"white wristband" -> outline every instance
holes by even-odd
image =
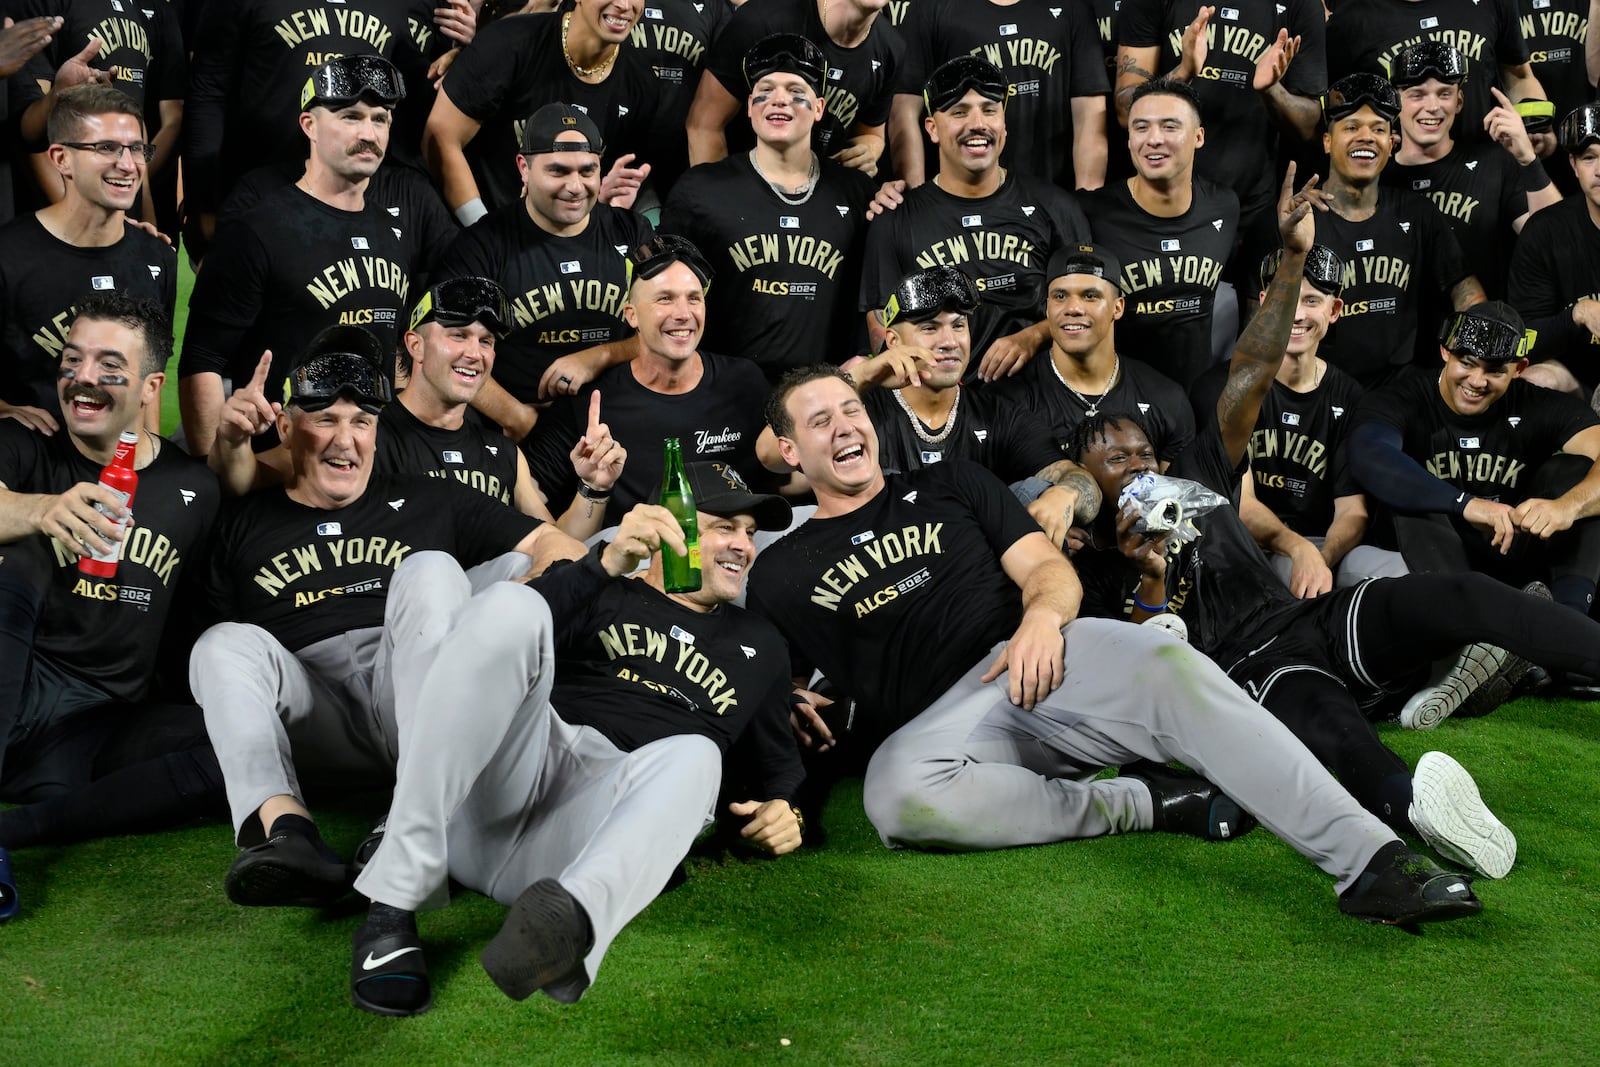
[[[456,218],[465,226],[470,226],[488,213],[481,198],[476,197],[456,208],[454,212]]]

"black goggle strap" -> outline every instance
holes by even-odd
[[[1537,332],[1530,329],[1519,333],[1508,324],[1478,317],[1464,312],[1453,315],[1440,331],[1440,342],[1449,351],[1473,357],[1482,361],[1495,363],[1519,361],[1526,358],[1537,340]]]
[[[368,95],[386,107],[392,107],[405,97],[403,82],[397,69],[386,60],[375,56],[355,56],[335,60],[315,70],[304,84],[301,94],[301,107],[304,111],[317,102],[347,106]]]

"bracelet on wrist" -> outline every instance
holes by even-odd
[[[1142,602],[1139,597],[1136,591],[1133,597],[1133,603],[1136,608],[1144,611],[1150,614],[1158,614],[1164,612],[1167,608],[1170,602],[1170,598],[1164,598],[1159,605],[1149,605]]]
[[[613,493],[610,488],[602,490],[595,488],[580,478],[577,492],[585,499],[592,501],[608,501]]]

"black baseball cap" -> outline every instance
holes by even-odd
[[[1490,301],[1476,304],[1445,319],[1439,331],[1439,339],[1444,348],[1455,354],[1470,356],[1485,364],[1502,364],[1524,359],[1536,340],[1537,332],[1526,329],[1523,318],[1512,306],[1500,301]]]
[[[1400,98],[1394,85],[1382,77],[1367,73],[1355,73],[1346,76],[1333,83],[1321,98],[1324,118],[1329,121],[1345,118],[1366,106],[1392,124],[1397,118],[1400,110]]]
[[[708,287],[714,275],[713,270],[698,248],[689,239],[673,234],[659,234],[650,241],[629,249],[627,255],[628,281],[630,286],[635,279],[647,280],[656,276],[673,263],[681,262],[690,268],[704,287]]]
[[[1574,155],[1581,153],[1590,144],[1600,143],[1600,104],[1585,104],[1569,112],[1562,121],[1560,127],[1560,140],[1562,147]]]
[[[519,154],[526,155],[566,152],[590,152],[602,155],[606,149],[599,128],[586,112],[572,105],[563,103],[550,103],[536,110],[525,122],[519,144]],[[583,141],[557,141],[557,137],[574,131],[582,135]]]
[[[1443,41],[1426,41],[1404,49],[1391,64],[1389,81],[1397,88],[1406,88],[1421,84],[1431,78],[1450,84],[1460,85],[1466,82],[1468,75],[1468,63],[1466,57],[1458,50]]]
[[[415,330],[428,321],[437,321],[446,326],[460,326],[479,321],[501,339],[510,332],[511,321],[509,304],[504,290],[493,280],[472,275],[443,281],[429,288],[412,311],[408,329]]]
[[[325,409],[341,397],[351,400],[364,410],[376,415],[392,398],[392,388],[380,368],[384,356],[383,345],[374,334],[360,326],[337,325],[326,328],[314,337],[301,361],[291,370],[285,388],[285,406],[312,412]]]
[[[306,81],[301,91],[301,106],[303,111],[319,106],[337,109],[365,100],[391,109],[405,97],[404,81],[398,69],[387,59],[374,55],[349,55],[330,60],[317,67]]]
[[[999,67],[972,54],[963,54],[947,61],[936,68],[926,82],[923,97],[929,114],[945,110],[955,105],[971,90],[975,90],[986,99],[1004,102],[1011,96],[1012,87]]]
[[[1313,246],[1306,256],[1303,277],[1321,292],[1337,297],[1342,293],[1344,262],[1334,251],[1326,246],[1318,244]],[[1283,259],[1283,250],[1279,248],[1263,257],[1259,270],[1260,287],[1265,291],[1277,273]]]
[[[754,517],[758,530],[783,531],[789,527],[792,517],[790,504],[780,496],[753,493],[737,470],[725,463],[703,461],[686,464],[686,472],[698,511],[723,517],[746,514]]]
[[[1047,265],[1046,284],[1070,274],[1088,274],[1110,281],[1120,294],[1122,266],[1117,257],[1106,247],[1088,244],[1062,246],[1052,253]]]
[[[803,78],[818,95],[822,94],[826,83],[827,61],[821,49],[811,40],[801,35],[792,33],[781,33],[768,36],[757,42],[746,54],[742,62],[747,88],[751,88],[763,77],[776,72],[793,73]]]
[[[925,321],[945,312],[957,312],[969,316],[979,305],[979,295],[972,280],[956,267],[941,265],[919,271],[903,279],[888,299],[884,308],[884,326],[903,321],[914,323]]]

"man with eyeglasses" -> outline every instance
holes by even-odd
[[[938,177],[910,191],[901,181],[887,184],[879,195],[880,206],[892,208],[869,227],[858,308],[865,313],[874,351],[882,340],[881,312],[898,282],[919,267],[955,264],[973,280],[983,300],[971,319],[976,366],[967,377],[991,380],[1016,372],[1049,341],[1044,315],[1044,269],[1054,248],[1089,241],[1089,223],[1075,198],[1046,179],[1010,170],[999,163],[1007,138],[1005,107],[1013,89],[997,66],[981,58],[965,54],[945,62],[932,73],[924,89],[925,128],[941,154]]]
[[[147,142],[141,111],[125,94],[106,86],[85,85],[62,92],[49,120],[49,163],[62,182],[64,196],[54,204],[0,227],[0,418],[14,418],[43,433],[57,432],[61,413],[56,392],[57,370],[75,304],[93,293],[114,292],[157,303],[170,316],[176,304],[178,259],[170,245],[128,221],[127,213],[136,203],[153,147]],[[146,428],[159,429],[158,403],[144,413]]]
[[[1442,42],[1425,42],[1403,50],[1391,64],[1390,81],[1399,91],[1401,145],[1380,179],[1383,184],[1422,193],[1438,207],[1459,239],[1468,267],[1490,293],[1503,296],[1512,246],[1531,213],[1559,202],[1562,196],[1548,177],[1529,137],[1524,120],[1501,91],[1491,87],[1496,103],[1483,120],[1493,142],[1466,138],[1463,131],[1451,132],[1464,104],[1464,85],[1481,72],[1456,49]]]
[[[373,329],[389,352],[397,349],[413,282],[440,250],[422,246],[422,234],[405,229],[393,206],[386,207],[368,195],[371,178],[387,155],[393,109],[406,93],[398,69],[386,60],[372,56],[348,56],[315,67],[301,89],[300,129],[311,147],[302,177],[293,185],[278,190],[224,228],[196,278],[179,369],[179,398],[189,447],[197,456],[210,453],[229,383],[249,381],[264,350],[274,353],[268,391],[280,391],[292,359],[320,329],[333,325],[360,325]]]
[[[707,345],[715,351],[752,359],[772,379],[827,352],[842,358],[858,349],[860,321],[854,309],[866,223],[865,211],[875,188],[865,175],[816,153],[810,133],[826,114],[827,60],[819,46],[797,34],[776,34],[757,43],[744,58],[747,112],[756,136],[755,148],[693,168],[674,186],[661,215],[661,232],[684,235],[703,251],[721,282],[708,296]]]
[[[558,400],[535,431],[529,446],[529,462],[535,478],[552,499],[564,499],[577,488],[570,452],[597,394],[604,398],[604,415],[617,441],[626,448],[628,459],[611,490],[605,493],[607,524],[617,523],[634,504],[658,499],[663,471],[663,438],[680,438],[685,462],[707,461],[722,462],[759,490],[770,486],[774,479],[763,470],[756,454],[768,381],[752,361],[702,350],[707,292],[714,278],[708,263],[691,241],[664,234],[629,250],[630,283],[623,312],[629,326],[637,331],[638,356],[610,369],[569,400]]]
[[[225,880],[229,898],[242,905],[315,906],[331,903],[348,890],[352,874],[338,854],[323,842],[304,803],[298,775],[388,783],[403,752],[401,726],[411,713],[429,653],[447,630],[452,606],[472,593],[459,568],[471,566],[474,586],[542,570],[554,560],[581,556],[581,543],[452,479],[373,473],[379,414],[390,398],[390,386],[372,358],[381,353],[377,339],[361,327],[335,326],[316,337],[290,375],[285,404],[275,420],[292,462],[286,484],[247,495],[219,525],[208,585],[213,609],[224,620],[200,637],[190,658],[190,682],[222,767],[238,843],[245,848]],[[396,570],[407,559],[414,563],[398,578]]]
[[[489,279],[465,277],[437,283],[425,292],[414,309],[399,360],[406,384],[380,414],[374,470],[377,474],[425,474],[467,484],[503,504],[557,526],[575,538],[584,539],[602,529],[606,498],[626,460],[626,452],[600,419],[599,396],[592,397],[587,425],[568,456],[579,483],[564,514],[556,520],[532,476],[524,453],[469,408],[495,367],[497,341],[509,328],[509,306],[502,289]],[[250,440],[273,424],[282,406],[269,400],[263,388],[271,360],[264,356],[248,386],[234,391],[224,409],[218,439],[210,460],[228,492],[237,495],[282,482],[291,471],[290,454],[285,444],[261,453],[252,452]]]
[[[474,406],[520,442],[538,419],[536,405],[542,398],[567,392],[571,382],[552,381],[550,369],[559,358],[586,348],[621,340],[632,333],[622,314],[628,286],[625,253],[649,240],[654,231],[642,214],[600,202],[605,145],[597,123],[578,106],[553,102],[537,109],[523,124],[515,162],[524,187],[523,200],[502,205],[463,232],[441,258],[436,270],[443,277],[474,276],[492,279],[504,289],[511,304],[511,329],[500,346],[496,373],[474,399]]]
[[[150,830],[221,812],[222,779],[198,710],[181,691],[182,662],[167,651],[186,648],[193,631],[192,591],[219,502],[215,478],[170,442],[144,429],[143,408],[158,406],[172,329],[159,305],[118,292],[90,293],[80,303],[68,331],[56,384],[64,428],[48,438],[13,422],[0,422],[0,800],[21,806],[0,812],[0,923],[16,914],[18,902],[5,851]],[[124,431],[137,434],[132,463],[140,481],[130,508],[98,480],[118,451]],[[120,555],[111,578],[85,575],[78,562],[91,553]],[[133,525],[118,524],[131,510]]]
[[[1321,355],[1369,389],[1385,383],[1418,358],[1418,321],[1432,321],[1447,308],[1461,309],[1486,299],[1485,292],[1466,264],[1460,244],[1434,203],[1412,190],[1383,186],[1380,178],[1390,159],[1401,103],[1399,94],[1386,78],[1362,73],[1347,75],[1330,86],[1323,99],[1323,150],[1328,156],[1328,175],[1318,198],[1317,241],[1344,261],[1343,312]]]

